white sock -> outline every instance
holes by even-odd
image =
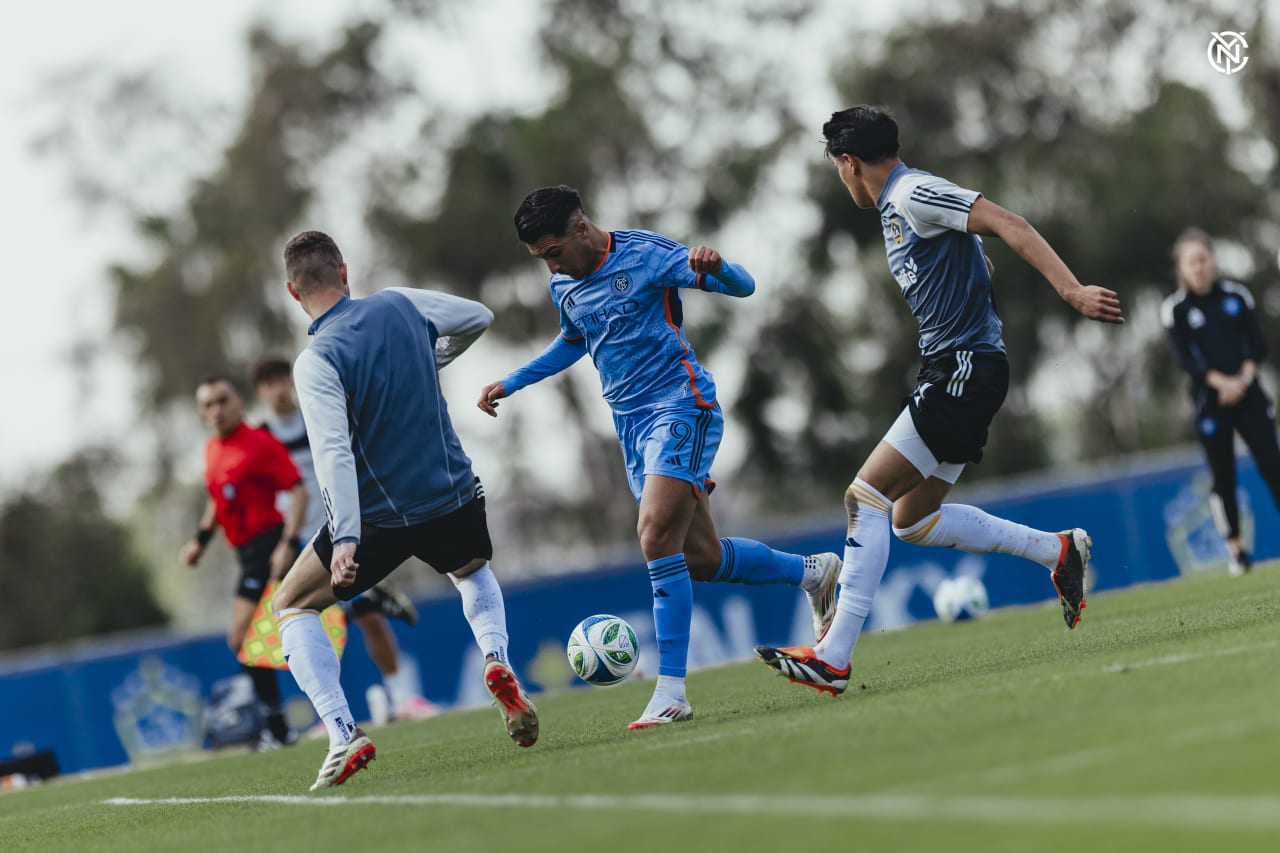
[[[340,664],[317,612],[312,610],[286,609],[276,614],[284,656],[297,683],[310,700],[329,733],[331,747],[349,742],[356,728],[344,693],[340,685]]]
[[[920,545],[950,547],[972,553],[997,552],[1025,558],[1052,569],[1057,565],[1062,549],[1062,539],[1055,533],[1048,533],[991,515],[975,507],[950,503],[944,505],[937,511],[908,528],[894,528],[893,532],[900,539]]]
[[[420,696],[413,677],[414,673],[407,667],[402,666],[393,674],[383,674],[383,680],[393,709],[398,708]]]
[[[675,698],[684,699],[686,696],[686,689],[685,678],[677,676],[659,675],[657,681],[654,692],[654,697],[661,696],[668,698]]]
[[[815,593],[820,586],[822,578],[821,569],[816,555],[804,557],[803,574],[799,586],[807,593]]]
[[[870,611],[872,602],[887,565],[890,538],[892,502],[860,478],[856,478],[846,491],[845,503],[849,518],[848,534],[841,573],[836,615],[828,632],[814,648],[817,657],[841,670],[849,664],[856,642]]]
[[[493,655],[501,662],[506,663],[508,639],[503,596],[495,576],[487,564],[478,570],[462,578],[453,578],[454,584],[462,598],[464,614],[472,630],[479,648],[486,657]]]

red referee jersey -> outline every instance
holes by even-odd
[[[277,493],[291,489],[302,480],[300,474],[285,447],[265,430],[248,426],[242,421],[228,437],[212,436],[206,446],[206,481],[209,493],[215,503],[216,518],[230,544],[236,548],[283,522],[283,517],[276,507]]]

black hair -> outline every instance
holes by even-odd
[[[832,158],[847,154],[869,163],[877,163],[887,158],[896,156],[899,151],[899,140],[897,123],[886,109],[874,106],[861,105],[833,113],[831,117],[823,126],[823,134],[826,144],[826,154]]]
[[[576,189],[563,184],[558,186],[538,188],[527,194],[513,217],[519,239],[526,244],[532,244],[545,235],[563,236],[573,215],[582,210],[580,197]]]
[[[261,358],[252,365],[251,372],[251,381],[255,388],[261,384],[279,379],[291,378],[292,364],[288,359],[283,356],[275,354],[271,354]]]
[[[238,397],[244,398],[239,384],[229,374],[221,372],[213,372],[203,376],[197,384],[196,388],[219,383],[226,383]]]

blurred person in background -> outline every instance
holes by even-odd
[[[312,791],[341,784],[376,758],[376,746],[354,722],[340,680],[340,664],[320,619],[320,611],[339,600],[351,600],[384,579],[412,555],[450,577],[462,599],[463,611],[485,660],[483,681],[501,712],[508,735],[519,747],[532,747],[538,739],[538,716],[507,661],[508,636],[503,595],[489,564],[494,550],[487,526],[484,491],[452,425],[437,373],[462,353],[491,325],[493,313],[478,302],[434,291],[393,286],[356,300],[350,297],[347,266],[335,242],[326,234],[310,230],[293,237],[283,249],[288,291],[311,320],[312,343],[295,360],[293,375],[315,462],[316,475],[328,520],[292,567],[272,601],[289,669],[316,709],[329,735],[329,749]]]
[[[756,648],[758,659],[791,681],[837,696],[848,687],[851,657],[887,565],[891,534],[906,542],[978,553],[996,552],[1019,556],[1046,569],[1060,598],[1065,623],[1070,630],[1080,622],[1091,543],[1085,530],[1041,531],[987,513],[976,507],[944,501],[965,467],[982,459],[990,424],[1008,394],[1009,364],[991,284],[992,267],[985,255],[980,235],[995,235],[1038,271],[1073,310],[1094,321],[1123,323],[1118,294],[1102,287],[1083,285],[1042,236],[1026,220],[970,190],[901,162],[897,121],[882,108],[862,105],[834,113],[822,128],[828,156],[857,208],[878,210],[889,267],[919,325],[919,348],[923,361],[913,393],[903,403],[902,412],[861,467],[845,494],[848,527],[836,614],[829,631],[812,647]]]
[[[346,615],[360,626],[367,652],[380,671],[390,702],[392,719],[423,719],[437,714],[440,710],[421,696],[414,671],[401,667],[398,644],[387,619],[398,618],[414,626],[417,622],[417,612],[412,602],[400,592],[381,583],[349,602],[340,602]],[[267,410],[263,427],[285,446],[297,467],[309,492],[315,499],[309,501],[302,529],[304,542],[310,542],[326,522],[325,508],[321,500],[311,448],[294,387],[291,362],[282,356],[271,355],[262,358],[252,367],[251,378],[257,399]],[[287,511],[290,494],[282,494],[281,509]]]
[[[218,526],[236,553],[242,570],[234,594],[231,623],[226,640],[233,655],[239,654],[255,611],[269,581],[284,575],[301,549],[300,533],[310,499],[305,483],[285,447],[267,432],[244,423],[244,401],[232,378],[217,373],[202,380],[196,390],[196,402],[204,424],[212,433],[205,450],[205,477],[209,497],[195,537],[181,549],[180,558],[187,566],[195,567]],[[266,709],[267,726],[256,745],[264,750],[293,742],[293,737],[284,719],[276,669],[241,665],[252,680],[255,693]],[[279,493],[288,493],[290,502],[287,518],[276,508]]]
[[[1251,569],[1251,556],[1241,540],[1236,482],[1235,435],[1239,434],[1251,452],[1274,501],[1280,508],[1280,446],[1277,442],[1274,405],[1259,381],[1259,365],[1268,350],[1251,293],[1241,284],[1221,277],[1210,235],[1197,228],[1188,228],[1175,241],[1172,252],[1178,289],[1163,302],[1162,319],[1174,357],[1188,375],[1196,435],[1205,452],[1212,475],[1211,505],[1216,524],[1227,542],[1230,574],[1242,575]]]
[[[496,418],[498,401],[527,386],[561,372],[589,353],[601,379],[603,397],[611,407],[631,490],[640,507],[636,534],[650,573],[659,661],[657,684],[648,706],[627,729],[638,730],[693,719],[685,682],[692,609],[692,580],[760,585],[788,585],[801,588],[808,595],[816,636],[821,636],[832,618],[840,559],[833,553],[805,556],[778,551],[750,538],[719,538],[709,499],[715,484],[709,475],[724,429],[713,377],[701,366],[684,333],[680,288],[695,289],[741,298],[753,294],[756,282],[743,267],[725,261],[716,250],[701,245],[690,249],[658,233],[640,230],[605,231],[586,217],[577,191],[565,185],[532,190],[522,201],[514,217],[518,238],[550,271],[550,295],[560,315],[561,334],[537,358],[483,389],[477,407]]]

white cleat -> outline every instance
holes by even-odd
[[[821,579],[818,587],[815,591],[806,593],[812,610],[815,642],[821,641],[835,618],[839,576],[842,569],[842,560],[837,554],[828,552],[804,557],[806,565],[817,565]]]
[[[314,791],[342,784],[354,774],[366,768],[376,757],[376,747],[361,729],[357,727],[350,742],[330,747],[317,779],[309,790]]]
[[[671,697],[654,695],[641,717],[628,725],[628,731],[635,731],[659,726],[671,723],[689,721],[693,719],[693,709],[685,697]]]

